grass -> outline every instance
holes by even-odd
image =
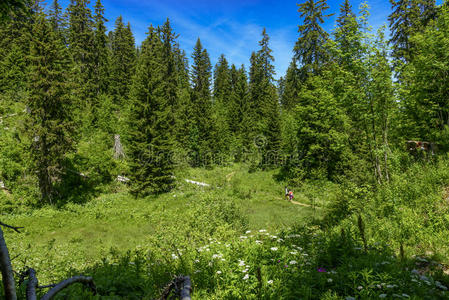
[[[50,263],[49,270],[57,264],[83,263],[87,265],[97,262],[109,253],[111,248],[123,253],[148,243],[149,238],[164,231],[165,227],[173,226],[176,222],[176,215],[181,214],[187,204],[199,197],[214,198],[222,196],[232,199],[239,206],[247,220],[247,227],[240,230],[248,229],[257,230],[262,228],[274,231],[307,221],[310,217],[319,215],[319,210],[291,204],[283,198],[284,184],[273,179],[275,171],[248,173],[247,167],[238,165],[233,167],[218,167],[211,170],[191,169],[177,173],[178,185],[173,192],[155,197],[134,198],[125,191],[114,194],[104,194],[83,205],[69,204],[59,210],[51,207],[47,207],[24,214],[1,216],[4,222],[25,227],[22,234],[7,232],[5,236],[12,255],[21,254],[14,263],[20,268],[25,265],[35,265],[30,262],[46,261],[47,257],[53,257],[54,261]],[[200,187],[183,180],[188,179],[206,182],[212,187]],[[76,253],[73,257],[58,254],[58,251]],[[47,270],[42,270],[44,280],[49,275]],[[301,195],[301,201],[308,201]]]
[[[410,255],[406,260],[398,259],[394,248],[385,245],[385,239],[372,233],[377,228],[390,230],[394,224],[386,219],[381,221],[387,225],[371,225],[374,221],[367,222],[367,234],[376,240],[369,241],[369,252],[363,251],[356,222],[352,222],[350,216],[339,225],[326,230],[310,224],[328,213],[328,204],[348,200],[341,196],[341,186],[325,182],[310,182],[293,188],[296,201],[313,206],[307,207],[292,204],[283,198],[285,183],[274,180],[277,170],[249,173],[245,165],[235,165],[231,167],[217,167],[209,170],[199,169],[177,170],[177,186],[171,193],[145,198],[133,198],[124,188],[113,194],[104,194],[85,204],[69,204],[60,209],[46,207],[26,213],[1,216],[2,221],[25,228],[20,235],[6,229],[5,234],[15,269],[21,271],[26,265],[35,268],[41,285],[53,283],[72,275],[83,274],[93,276],[101,295],[108,299],[153,299],[159,296],[162,288],[177,274],[187,274],[191,276],[195,291],[195,299],[278,299],[281,294],[284,299],[346,299],[350,297],[365,299],[410,295],[412,299],[445,299],[449,279],[443,273],[444,267],[429,258],[424,266],[417,265],[423,260],[414,260]],[[60,295],[61,299],[93,299],[79,287],[74,287]],[[406,183],[398,180],[384,191],[407,191]],[[184,181],[187,179],[204,182],[210,187],[201,187]],[[441,170],[431,178],[446,178]],[[444,181],[429,179],[437,187]],[[421,194],[429,194],[423,183]],[[388,205],[387,198],[378,200]]]

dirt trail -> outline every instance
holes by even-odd
[[[302,203],[292,200],[290,201],[289,202],[295,205],[299,205],[300,206],[313,208],[313,207],[313,206],[308,204]],[[321,209],[321,207],[315,206],[314,208],[319,209]]]
[[[295,201],[291,200],[290,202],[293,204],[302,206],[307,207],[312,207],[311,205],[302,203]]]

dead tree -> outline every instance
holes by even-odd
[[[123,148],[123,147],[120,140],[120,136],[121,135],[118,134],[114,135],[114,149],[113,147],[114,153],[114,158],[116,159],[125,158],[125,154]]]

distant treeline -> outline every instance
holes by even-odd
[[[276,81],[268,33],[263,29],[258,50],[252,53],[248,69],[230,64],[222,54],[213,69],[208,54],[198,37],[192,56],[191,66],[168,19],[162,26],[149,26],[146,39],[136,47],[131,27],[119,15],[111,32],[105,28],[104,8],[99,0],[91,7],[88,0],[72,0],[65,11],[54,1],[47,12],[36,1],[26,0],[24,6],[12,7],[0,27],[0,178],[13,195],[7,197],[11,203],[30,204],[60,203],[106,187],[120,175],[129,176],[132,192],[138,196],[168,192],[174,185],[174,168],[181,166],[204,167],[235,162],[249,163],[252,170],[280,167],[279,177],[296,183],[306,179],[350,180],[358,184],[388,182],[390,170],[408,160],[404,147],[407,140],[425,141],[437,145],[441,153],[449,148],[449,9],[446,3],[438,7],[433,0],[392,0],[392,12],[389,18],[390,40],[386,39],[385,26],[373,33],[368,22],[369,8],[367,3],[362,4],[356,14],[347,0],[341,4],[336,28],[329,34],[322,28],[328,7],[325,0],[308,0],[298,5],[299,36],[293,51],[294,55],[285,76]]]

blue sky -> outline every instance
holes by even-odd
[[[275,58],[276,78],[283,76],[291,60],[293,47],[298,37],[297,28],[301,21],[296,4],[302,1],[282,0],[166,0],[102,0],[105,10],[105,16],[109,21],[107,25],[111,31],[114,26],[114,21],[119,15],[123,16],[125,22],[129,21],[137,43],[140,44],[145,38],[145,34],[150,24],[157,25],[163,24],[168,16],[171,20],[174,31],[179,34],[179,41],[181,46],[190,58],[193,48],[198,36],[209,53],[213,66],[221,53],[225,54],[229,62],[238,65],[245,64],[248,68],[251,52],[258,49],[258,42],[261,38],[260,34],[265,26],[270,37],[270,43]],[[372,0],[367,2],[371,8],[370,25],[376,28],[387,22],[387,18],[391,10],[389,0]],[[326,20],[325,28],[329,32],[333,30],[340,5],[343,0],[327,0],[330,8],[327,12],[336,14]],[[357,0],[352,0],[351,3],[355,12],[363,1]],[[67,6],[69,0],[60,0],[63,7]],[[97,0],[91,0],[91,8]]]

